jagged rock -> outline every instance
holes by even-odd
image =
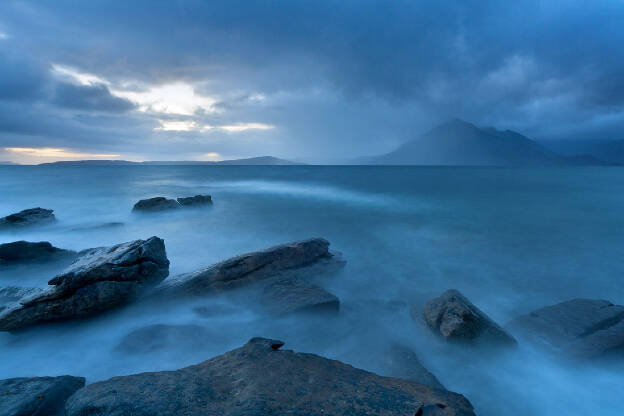
[[[41,323],[69,319],[86,317],[122,305],[135,298],[144,287],[153,285],[161,281],[168,275],[169,262],[166,256],[164,241],[157,237],[152,237],[147,240],[137,240],[109,247],[96,248],[82,251],[80,257],[63,272],[48,282],[50,286],[41,293],[4,310],[0,315],[0,330],[15,330]]]
[[[74,394],[66,403],[66,416],[119,416],[123,415],[146,416],[182,415],[195,416],[211,414],[225,416],[283,414],[295,414],[299,416],[334,415],[446,415],[465,416],[474,415],[472,405],[461,395],[406,380],[378,376],[342,363],[311,354],[280,350],[284,342],[255,337],[244,346],[199,364],[174,371],[152,372],[114,378],[89,385]]]
[[[47,261],[77,254],[69,250],[60,249],[47,242],[38,242],[16,241],[10,243],[0,244],[0,264],[8,264],[24,262],[39,261]]]
[[[575,299],[554,305],[545,307],[514,319],[505,328],[518,336],[568,356],[583,358],[608,358],[619,353],[620,357],[624,351],[624,306],[613,304],[607,300]]]
[[[309,279],[319,274],[332,272],[344,266],[345,262],[340,256],[329,251],[329,242],[321,237],[279,245],[261,251],[243,254],[221,262],[204,269],[166,279],[154,290],[153,295],[163,298],[184,295],[199,295],[247,285],[269,278],[279,276],[285,273],[291,278]]]
[[[58,377],[47,377],[15,378],[0,380],[0,414],[4,416],[54,416],[62,413],[66,399],[85,385],[84,377],[60,376]]]
[[[440,297],[430,300],[423,308],[422,315],[428,326],[436,333],[440,335],[446,340],[458,342],[485,342],[483,343],[516,346],[516,340],[459,292],[455,290],[448,290]],[[416,311],[412,308],[412,314],[416,315]]]
[[[162,197],[155,197],[138,201],[133,207],[133,211],[153,212],[158,211],[168,210],[181,208],[181,205],[175,200]]]
[[[264,309],[272,314],[281,315],[293,313],[320,312],[337,313],[339,310],[339,299],[334,295],[319,286],[301,279],[286,277],[280,277],[275,279],[272,279],[262,286],[260,297],[260,302]]]
[[[185,197],[177,198],[177,202],[184,207],[191,206],[212,205],[212,200],[210,195],[196,195],[192,197]]]
[[[0,228],[23,227],[48,223],[56,220],[52,210],[45,209],[37,207],[35,208],[27,209],[14,214],[9,215],[0,219]]]
[[[214,334],[210,333],[207,328],[197,325],[177,325],[155,324],[134,330],[125,336],[115,348],[117,352],[133,354],[142,354],[164,350],[200,350],[210,345],[214,340]]]
[[[29,288],[9,286],[0,288],[0,313],[5,309],[9,307],[13,304],[20,302],[22,300],[40,293],[44,290],[43,289],[37,288]]]

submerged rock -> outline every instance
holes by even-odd
[[[213,342],[215,337],[207,328],[197,325],[177,325],[155,324],[140,328],[128,333],[114,349],[118,352],[132,354],[142,354],[166,350],[200,350],[208,346]]]
[[[261,338],[254,338],[244,346],[199,364],[174,371],[152,372],[114,378],[91,384],[77,392],[66,402],[66,416],[81,416],[90,415],[109,416],[118,415],[153,416],[178,415],[197,416],[210,414],[228,416],[240,415],[295,414],[299,416],[326,415],[446,415],[465,416],[474,415],[472,406],[462,395],[429,387],[415,382],[381,376],[312,354],[280,350],[284,342]]]
[[[195,206],[210,205],[212,204],[212,200],[210,195],[196,195],[192,197],[185,197],[177,198],[177,202],[181,205],[185,207],[190,206]]]
[[[323,312],[334,313],[338,313],[340,303],[337,297],[319,286],[301,279],[286,277],[272,279],[262,286],[260,297],[260,302],[264,309],[272,314],[281,315],[293,313]]]
[[[41,261],[46,261],[58,259],[67,256],[75,255],[75,252],[58,248],[53,246],[48,242],[38,242],[16,241],[10,243],[0,244],[0,264],[11,264],[24,262]]]
[[[60,376],[58,377],[47,377],[15,378],[0,380],[0,415],[7,416],[53,416],[61,414],[67,398],[85,385],[84,377]]]
[[[81,252],[81,256],[64,271],[47,283],[53,286],[35,296],[22,301],[13,307],[8,308],[0,314],[0,331],[15,330],[41,323],[89,316],[124,304],[136,297],[145,286],[158,283],[168,275],[169,262],[166,256],[164,241],[157,237],[152,237],[147,240],[137,240],[113,246],[86,250]]]
[[[176,209],[181,208],[181,205],[175,200],[162,197],[155,197],[138,201],[133,207],[133,211],[153,212],[167,210]]]
[[[14,214],[9,215],[0,219],[0,228],[24,227],[27,226],[39,225],[55,221],[56,219],[53,213],[53,210],[45,209],[37,207],[38,208],[27,209]]]
[[[447,340],[458,342],[483,342],[494,344],[516,346],[516,340],[459,292],[455,290],[448,290],[440,297],[430,300],[423,308],[422,315],[427,325],[435,332]]]
[[[607,300],[574,299],[554,305],[545,307],[514,319],[506,327],[509,331],[527,340],[554,350],[565,355],[582,358],[608,358],[617,354],[621,357],[624,352],[624,306],[613,304]]]

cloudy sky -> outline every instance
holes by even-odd
[[[0,160],[27,162],[94,158],[144,160],[202,160],[271,155],[306,161],[326,161],[382,153],[454,116],[482,125],[514,129],[535,139],[624,138],[624,1],[485,1],[374,1],[362,0],[306,1],[197,1],[1,0],[0,5]]]

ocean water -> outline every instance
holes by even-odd
[[[375,353],[381,345],[396,342],[409,346],[448,389],[462,393],[474,404],[478,415],[624,414],[624,368],[620,366],[578,365],[555,359],[523,343],[517,351],[503,354],[462,349],[442,344],[409,316],[410,305],[420,306],[449,288],[457,288],[501,325],[517,316],[546,305],[578,297],[606,299],[624,305],[624,169],[616,167],[531,168],[297,166],[0,166],[0,216],[37,206],[54,209],[59,222],[43,228],[0,233],[0,243],[18,240],[49,241],[56,246],[76,250],[156,235],[164,239],[171,264],[170,275],[191,271],[235,255],[285,242],[317,236],[328,238],[332,249],[342,252],[348,264],[340,273],[322,284],[342,300],[339,317],[295,317],[274,319],[258,316],[246,305],[223,298],[196,299],[158,308],[131,306],[84,321],[39,327],[19,334],[0,333],[0,377],[71,374],[85,376],[89,383],[118,375],[178,368],[193,364],[239,346],[255,335],[284,339],[287,348],[319,354],[368,369],[367,353]],[[147,354],[122,354],[114,348],[131,330],[155,323],[203,325],[212,335],[211,342],[201,348],[174,348]],[[150,215],[135,215],[130,211],[136,200],[154,196],[177,197],[211,193],[215,204],[211,208]],[[42,286],[65,266],[62,262],[42,265],[0,269],[0,286]],[[216,312],[207,318],[192,312],[195,305],[210,306]],[[102,226],[114,222],[122,225]]]

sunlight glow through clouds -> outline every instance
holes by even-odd
[[[218,129],[227,131],[228,132],[240,132],[250,130],[269,130],[275,128],[275,126],[261,123],[239,123],[228,125],[212,126],[207,124],[201,125],[194,121],[189,120],[183,121],[177,121],[159,120],[160,126],[153,128],[157,131],[193,131],[204,132]]]
[[[118,154],[109,154],[91,153],[79,152],[64,148],[44,147],[39,148],[25,147],[6,147],[2,149],[12,155],[12,160],[22,163],[34,163],[55,161],[62,160],[100,159],[113,159],[121,156]]]

